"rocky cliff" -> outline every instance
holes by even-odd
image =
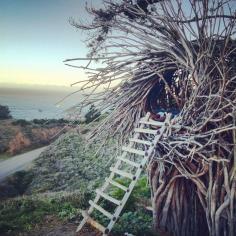
[[[54,139],[57,134],[61,133],[62,129],[65,126],[62,124],[54,124],[46,125],[34,124],[33,122],[29,122],[23,123],[12,120],[2,120],[0,124],[0,154],[7,153],[13,155],[35,148],[49,144]],[[65,132],[70,128],[69,127],[62,131]]]

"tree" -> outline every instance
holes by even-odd
[[[10,111],[8,107],[9,106],[6,106],[0,105],[0,119],[7,119],[11,118]]]
[[[104,1],[104,8],[87,8],[92,18],[90,23],[84,24],[71,21],[74,26],[88,32],[88,44],[89,52],[87,58],[79,58],[71,59],[64,61],[69,65],[85,69],[89,72],[89,78],[80,89],[88,91],[81,106],[87,106],[96,98],[100,111],[110,108],[112,111],[105,121],[93,131],[97,136],[104,137],[116,135],[120,137],[119,141],[125,143],[130,133],[139,120],[156,99],[161,108],[170,106],[180,110],[180,114],[172,121],[181,129],[172,129],[165,138],[159,141],[149,165],[149,176],[152,193],[153,217],[155,229],[164,228],[178,236],[193,235],[228,235],[232,236],[236,233],[235,220],[236,216],[235,197],[236,176],[235,172],[236,160],[235,142],[236,118],[236,84],[236,24],[235,5],[233,0],[205,0],[199,1],[187,0],[183,1],[177,0],[163,1],[121,0],[119,1]],[[86,66],[82,66],[68,63],[79,61],[89,60]],[[100,66],[94,67],[96,60],[101,60]],[[102,91],[98,89],[102,86],[107,88]],[[158,97],[154,96],[157,89]]]
[[[87,124],[93,121],[99,117],[101,115],[99,111],[96,109],[94,104],[93,103],[90,107],[89,111],[85,114],[85,123],[87,123]]]

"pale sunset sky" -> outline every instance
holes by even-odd
[[[88,51],[85,45],[82,41],[86,39],[86,34],[76,29],[70,25],[68,21],[70,17],[76,19],[85,19],[88,17],[84,9],[86,0],[2,0],[0,2],[0,45],[1,49],[0,58],[0,85],[8,84],[12,86],[22,84],[31,85],[35,84],[46,85],[70,86],[70,84],[81,80],[86,79],[86,75],[83,71],[63,65],[63,60],[76,57],[84,57]],[[99,0],[87,0],[89,4],[97,5]]]

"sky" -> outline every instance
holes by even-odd
[[[86,34],[70,25],[68,20],[72,16],[75,20],[88,18],[84,8],[86,0],[0,0],[0,5],[0,70],[0,84],[9,84],[13,86],[24,84],[29,85],[47,85],[70,86],[70,84],[81,80],[86,79],[86,74],[81,70],[63,65],[63,60],[76,57],[85,57],[88,51],[83,41],[86,39]],[[87,0],[89,4],[97,5],[98,0]]]
[[[85,11],[85,5],[86,1],[90,4],[96,6],[100,5],[101,0],[0,0],[0,87],[4,84],[10,84],[14,86],[22,84],[41,85],[56,85],[71,86],[69,85],[87,78],[84,71],[63,65],[63,60],[70,58],[81,57],[85,57],[88,51],[83,41],[86,40],[86,33],[73,27],[69,23],[69,18],[87,20],[88,16]],[[82,63],[86,63],[84,60]]]

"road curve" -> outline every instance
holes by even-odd
[[[24,169],[27,168],[32,161],[39,157],[39,156],[47,147],[48,146],[40,148],[18,155],[15,156],[4,161],[0,162],[0,182],[8,176],[16,172]]]

